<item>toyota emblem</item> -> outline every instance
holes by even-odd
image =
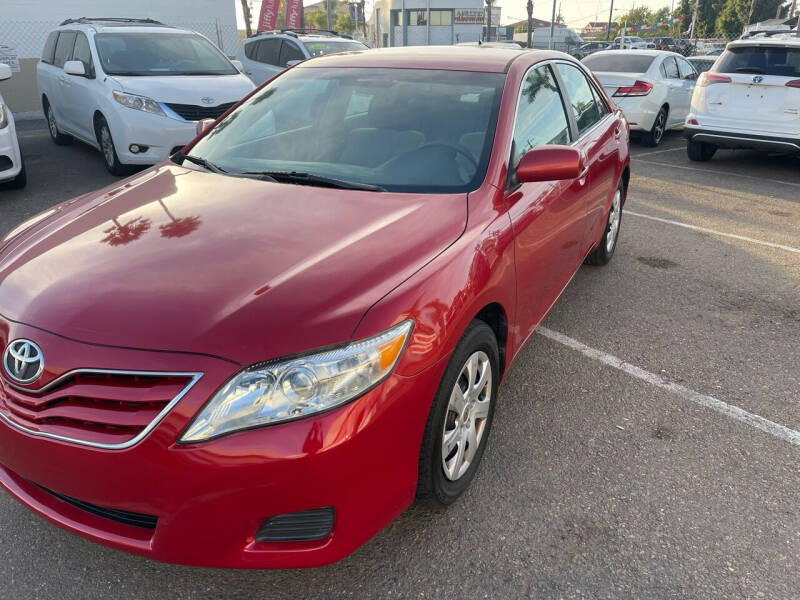
[[[32,341],[24,339],[17,339],[8,344],[3,355],[3,365],[5,370],[13,381],[23,384],[27,384],[36,380],[41,374],[44,368],[44,356],[40,347]]]
[[[752,78],[753,83],[760,83],[763,81],[763,77],[759,75],[757,75]]]
[[[214,98],[210,97],[205,97],[201,98],[201,100],[204,104],[211,105],[215,102]]]

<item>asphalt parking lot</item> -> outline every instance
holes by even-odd
[[[463,498],[446,512],[434,513],[413,507],[364,547],[338,564],[311,571],[219,571],[164,565],[104,548],[57,529],[0,493],[0,598],[375,598],[800,598],[800,236],[800,159],[721,150],[709,164],[690,163],[680,133],[672,132],[656,150],[633,143],[632,179],[616,256],[607,268],[582,268],[502,384],[492,436],[479,476]],[[0,191],[0,234],[55,203],[117,181],[105,172],[99,153],[85,146],[55,147],[41,122],[23,123],[19,137],[28,168],[29,186],[23,191]]]

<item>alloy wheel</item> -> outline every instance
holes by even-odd
[[[606,252],[609,253],[613,250],[619,230],[619,226],[621,218],[621,190],[617,189],[612,202],[608,223],[608,229],[606,237]]]
[[[52,107],[48,105],[46,114],[49,131],[51,135],[54,139],[57,138],[59,133],[55,120]]]
[[[656,122],[654,126],[654,140],[656,144],[660,143],[663,136],[665,129],[666,115],[662,108],[658,115]]]
[[[115,159],[113,143],[108,126],[104,124],[101,128],[100,135],[102,152],[107,165],[111,167],[115,164]]]
[[[450,395],[442,436],[442,466],[446,478],[451,481],[456,481],[468,471],[475,457],[484,435],[492,401],[492,368],[488,355],[481,350],[471,354],[463,366]]]

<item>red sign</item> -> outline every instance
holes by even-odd
[[[260,13],[257,30],[262,31],[275,29],[279,7],[280,0],[263,0]]]
[[[286,25],[287,29],[299,29],[302,25],[302,0],[286,0]]]

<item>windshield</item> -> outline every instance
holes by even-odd
[[[229,115],[192,148],[191,154],[211,162],[228,172],[295,172],[377,186],[390,191],[425,193],[447,193],[473,191],[482,182],[490,156],[499,104],[505,77],[501,74],[432,70],[365,68],[299,68],[288,71],[274,80]]]
[[[594,54],[586,57],[581,62],[591,70],[597,72],[641,73],[647,72],[655,57],[651,56],[623,53],[615,53],[613,54]]]
[[[239,73],[223,54],[204,38],[196,34],[178,33],[126,33],[98,33],[94,38],[103,71],[109,75],[152,76],[187,75],[231,75]]]
[[[368,50],[367,46],[360,42],[355,41],[317,40],[312,41],[303,41],[306,47],[312,57],[321,55],[338,53],[352,51],[357,51]]]
[[[748,73],[790,77],[800,77],[800,48],[791,48],[783,46],[739,46],[728,48],[720,58],[713,71],[721,73]]]

